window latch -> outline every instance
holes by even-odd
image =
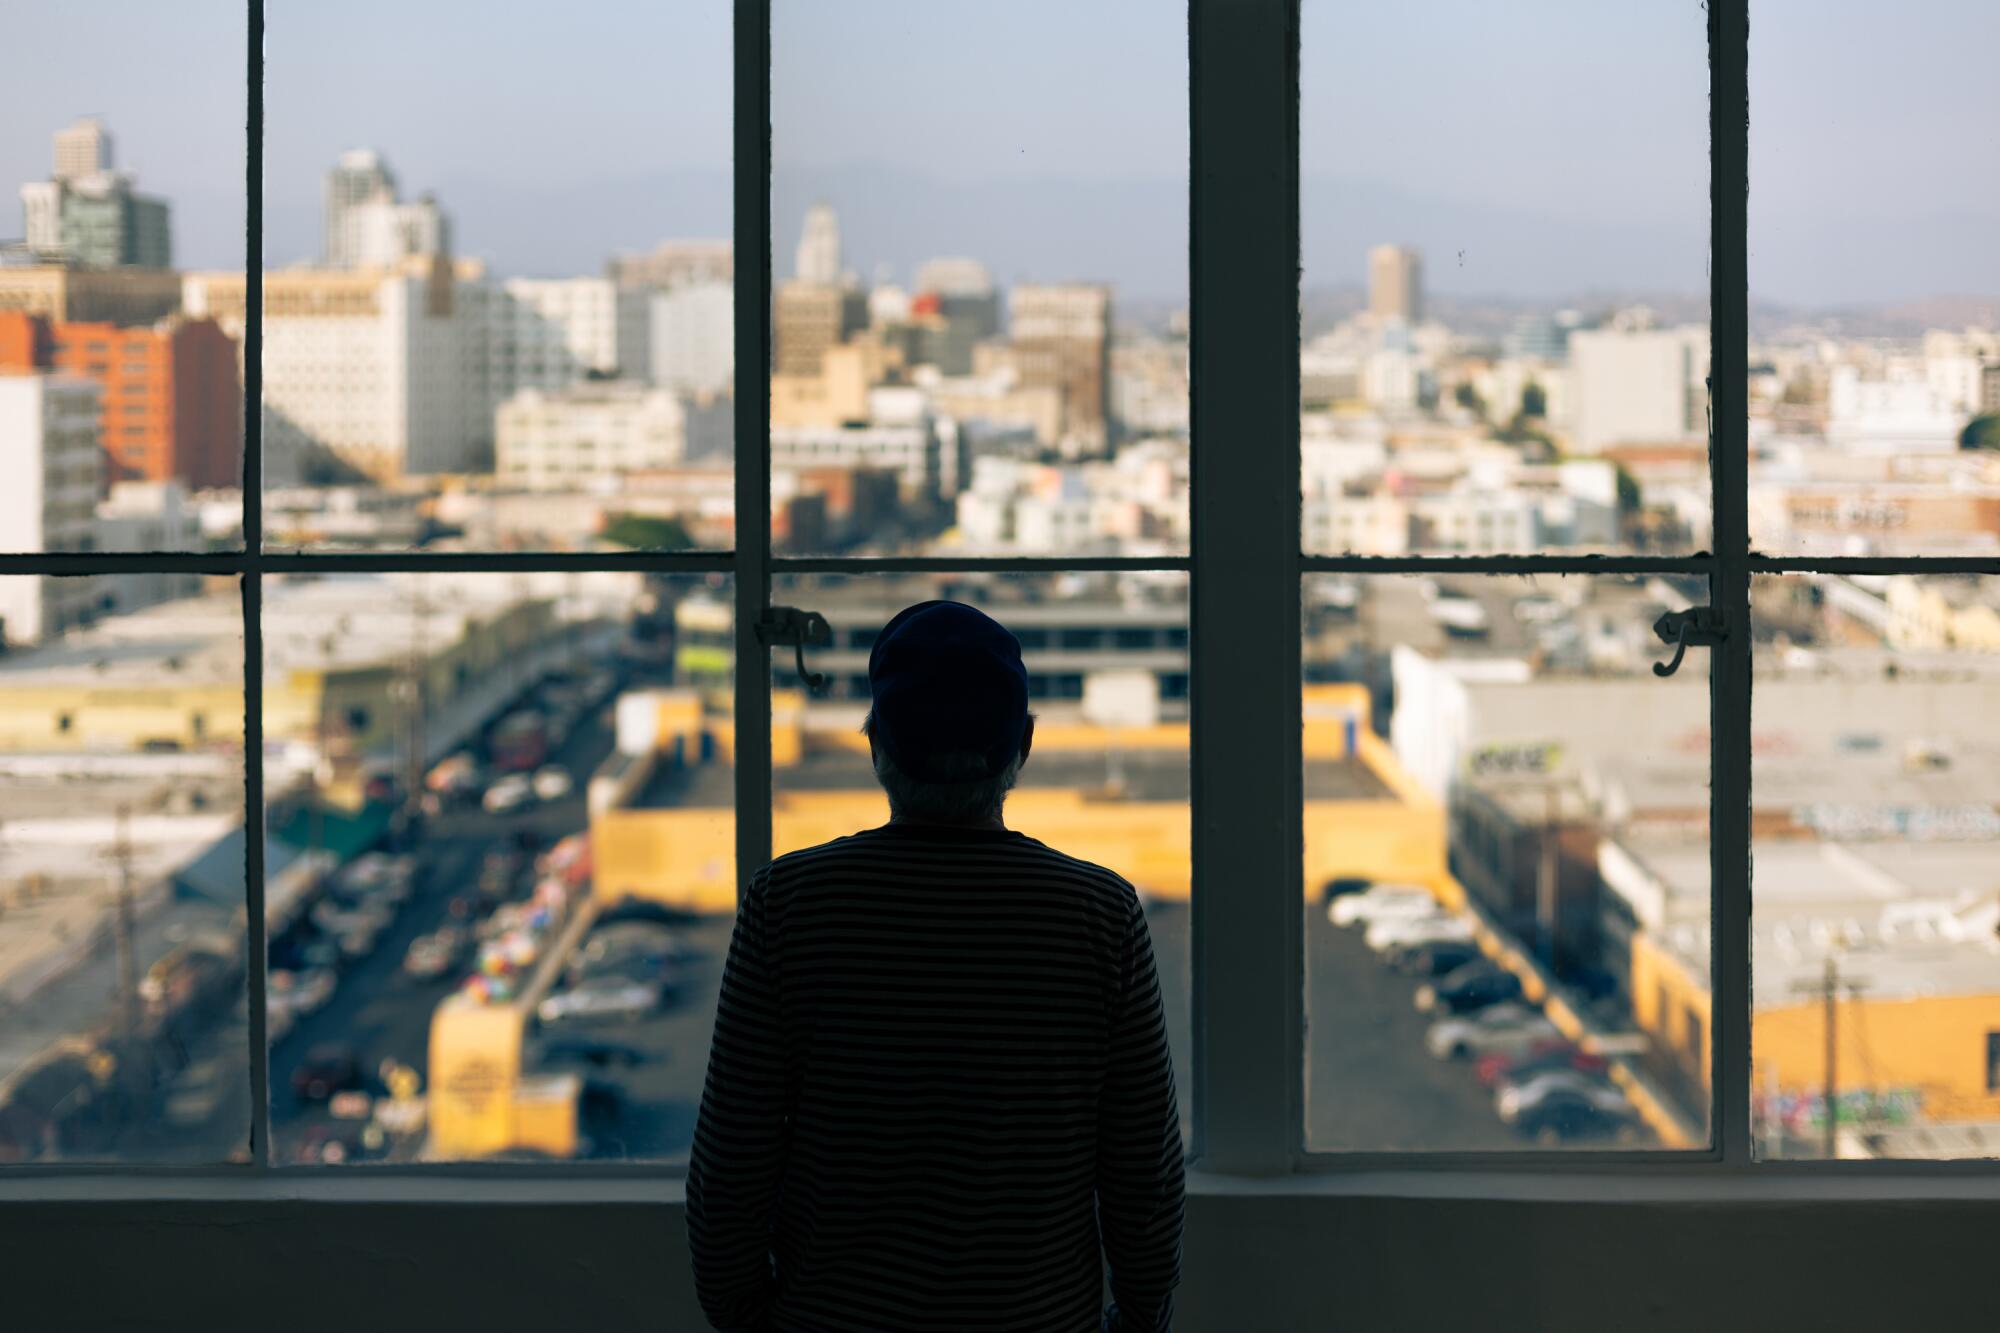
[[[1697,606],[1681,611],[1670,611],[1662,614],[1654,623],[1654,632],[1661,640],[1674,646],[1674,654],[1669,662],[1652,664],[1655,676],[1664,677],[1673,675],[1681,665],[1686,649],[1691,646],[1717,646],[1726,638],[1723,614],[1716,608],[1711,606]]]
[[[790,646],[794,648],[797,673],[809,692],[816,695],[824,693],[830,679],[823,673],[808,671],[804,655],[804,646],[831,644],[832,632],[829,623],[821,613],[784,606],[768,606],[754,626],[759,641],[767,647]]]

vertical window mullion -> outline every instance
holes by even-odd
[[[1724,617],[1728,634],[1713,651],[1711,679],[1712,1108],[1715,1142],[1725,1163],[1740,1164],[1750,1161],[1751,977],[1750,799],[1751,657],[1747,512],[1747,386],[1748,0],[1710,0],[1711,128],[1711,457],[1716,571],[1711,584],[1712,603]]]
[[[1303,1031],[1298,282],[1299,256],[1297,0],[1193,0],[1190,7],[1192,450],[1191,694],[1193,801],[1193,1021],[1195,1154],[1214,1169],[1259,1174],[1287,1171],[1301,1139]]]
[[[736,863],[739,894],[750,873],[771,856],[770,679],[767,654],[756,636],[756,625],[768,603],[770,585],[768,403],[770,287],[770,0],[736,0],[734,10],[734,213],[733,240],[735,371],[734,550],[735,640],[734,732]]]
[[[264,13],[262,0],[247,0],[245,187],[245,293],[243,354],[242,495],[243,572],[240,580],[244,647],[242,761],[244,765],[245,893],[246,917],[245,962],[247,993],[252,1161],[262,1169],[272,1164],[266,983],[268,949],[265,892],[264,746],[261,551],[262,547],[261,367],[263,244],[262,226],[264,89],[263,84]]]

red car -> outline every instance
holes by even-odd
[[[1517,1082],[1534,1074],[1560,1069],[1569,1069],[1588,1074],[1603,1074],[1608,1066],[1604,1057],[1583,1050],[1568,1041],[1554,1041],[1539,1044],[1520,1054],[1494,1054],[1479,1059],[1475,1066],[1476,1077],[1483,1086],[1493,1087],[1505,1082]]]

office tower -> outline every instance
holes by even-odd
[[[866,297],[861,291],[829,283],[793,281],[779,287],[775,305],[775,372],[780,375],[810,376],[818,374],[827,350],[867,324]]]
[[[726,240],[668,240],[647,254],[614,256],[607,264],[607,274],[620,288],[635,288],[656,291],[670,291],[685,285],[704,282],[733,282],[733,244]]]
[[[919,294],[930,293],[935,295],[937,311],[944,324],[942,336],[936,340],[937,363],[947,375],[964,375],[971,372],[973,349],[978,343],[996,336],[1000,328],[1000,300],[987,268],[979,261],[967,258],[946,258],[930,260],[918,269],[915,291]]]
[[[1107,286],[1090,284],[1018,285],[1011,290],[1009,311],[1011,344],[1023,387],[1051,386],[1062,395],[1063,425],[1059,447],[1070,457],[1104,453],[1109,447],[1110,389],[1111,292]]]
[[[651,379],[660,386],[693,393],[709,393],[730,389],[734,375],[734,293],[730,282],[711,280],[649,295]]]
[[[40,371],[0,373],[0,476],[7,478],[0,490],[0,544],[10,551],[43,552],[88,550],[94,543],[94,508],[99,495],[98,390],[94,383]],[[96,593],[90,579],[26,576],[0,579],[0,647],[34,643],[83,621]]]
[[[164,200],[138,194],[132,174],[112,169],[111,138],[100,122],[88,119],[55,135],[56,170],[51,179],[21,186],[25,244],[30,253],[55,262],[90,268],[169,268],[172,262],[170,207]]]
[[[361,205],[377,199],[395,200],[395,178],[387,163],[372,149],[353,149],[342,153],[336,165],[325,177],[323,259],[327,265],[339,268],[352,267],[361,262],[358,257],[361,249],[360,224],[354,212]]]
[[[54,171],[52,179],[60,182],[113,170],[113,137],[98,117],[83,117],[66,129],[55,132],[54,141]]]
[[[493,352],[499,359],[498,379],[510,390],[529,388],[560,390],[589,374],[643,376],[646,370],[643,342],[634,344],[629,311],[644,304],[645,293],[619,291],[610,278],[527,279],[507,279],[494,304]]]
[[[344,245],[351,246],[348,255],[352,267],[395,267],[408,259],[451,255],[451,223],[432,194],[427,193],[414,202],[401,202],[381,194],[350,207],[343,216]]]
[[[1377,319],[1398,318],[1412,325],[1422,321],[1421,256],[1414,248],[1385,244],[1374,247],[1369,256],[1369,311]]]
[[[212,320],[191,320],[175,317],[150,328],[121,328],[105,323],[56,325],[55,363],[61,372],[98,383],[101,393],[99,440],[103,451],[106,485],[120,481],[180,481],[190,490],[240,486],[241,407],[237,344]]]
[[[802,283],[833,284],[840,282],[842,268],[841,242],[837,218],[831,205],[816,202],[806,213],[802,234],[795,256],[795,278]]]
[[[493,410],[503,390],[489,347],[497,295],[476,264],[432,259],[391,271],[275,270],[264,276],[263,403],[265,473],[274,484],[342,480],[358,475],[382,483],[407,475],[484,471],[490,467]],[[189,316],[216,318],[231,336],[241,336],[245,296],[241,272],[187,274],[186,303]]]
[[[1687,442],[1702,439],[1706,430],[1709,336],[1705,325],[1680,328],[1609,328],[1571,333],[1568,342],[1571,393],[1572,453],[1595,454],[1614,444]]]

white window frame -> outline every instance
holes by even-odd
[[[238,576],[245,619],[246,809],[262,809],[262,576],[311,571],[494,571],[619,569],[733,576],[736,612],[736,847],[740,879],[771,855],[769,656],[753,636],[776,575],[818,572],[1181,570],[1191,581],[1193,1068],[1179,1073],[1193,1107],[1192,1189],[1214,1195],[1303,1193],[1560,1200],[1827,1197],[1994,1197],[1998,1162],[1753,1162],[1750,1118],[1749,589],[1753,575],[1794,572],[2000,572],[2000,559],[1775,558],[1750,551],[1747,530],[1747,0],[1708,0],[1711,154],[1711,459],[1716,549],[1684,557],[1303,555],[1299,543],[1299,0],[1189,0],[1192,544],[1188,557],[1151,559],[783,558],[769,550],[769,402],[737,377],[736,549],[728,552],[589,554],[310,553],[263,549],[261,443],[263,0],[248,0],[244,549],[233,553],[0,554],[0,576],[186,572]],[[1331,1153],[1306,1148],[1300,583],[1308,574],[1578,574],[1658,572],[1706,576],[1729,633],[1711,657],[1713,996],[1711,1140],[1704,1150],[1603,1153]],[[0,1167],[0,1200],[254,1199],[675,1202],[679,1168],[649,1162],[536,1166],[471,1162],[335,1170],[279,1164],[271,1153],[265,1012],[264,829],[248,823],[247,880],[253,1162],[199,1167],[109,1163]],[[770,347],[770,0],[735,0],[735,354],[738,367],[767,367]]]

